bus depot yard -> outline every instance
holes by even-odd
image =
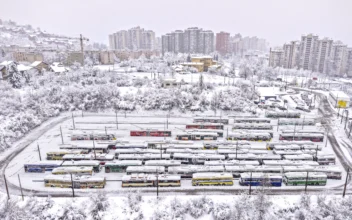
[[[66,190],[70,188],[89,190],[103,188],[109,191],[121,191],[125,188],[136,187],[142,190],[159,187],[167,187],[170,192],[179,189],[191,191],[204,188],[239,189],[246,189],[250,186],[267,186],[274,190],[302,189],[307,186],[322,190],[342,186],[345,180],[346,173],[330,144],[326,139],[326,135],[319,123],[315,110],[309,112],[297,110],[288,103],[289,110],[265,109],[250,117],[246,115],[200,116],[158,116],[132,115],[119,116],[107,113],[84,115],[75,114],[72,118],[55,126],[26,148],[9,163],[5,172],[7,180],[13,185],[19,187],[19,178],[24,189],[49,192]]]

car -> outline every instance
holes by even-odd
[[[290,89],[286,91],[286,92],[290,94],[294,94],[296,92],[294,90]]]
[[[282,106],[278,106],[276,107],[280,110],[284,110],[282,111],[287,110],[287,108]]]

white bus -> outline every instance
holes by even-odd
[[[161,174],[157,175],[147,174],[149,175],[141,174],[133,174],[131,175],[126,175],[122,177],[122,187],[158,187],[156,186],[163,187],[180,187],[181,185],[181,177],[176,175],[169,175]]]
[[[209,185],[224,186],[232,186],[233,184],[233,177],[231,173],[194,173],[192,179],[192,185],[195,186],[205,186]]]

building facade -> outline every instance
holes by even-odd
[[[309,34],[307,35],[303,35],[301,38],[300,57],[300,68],[306,70],[314,70],[316,50],[318,42],[318,37],[317,35]]]
[[[275,49],[270,49],[269,60],[269,66],[274,67],[283,67],[284,53],[284,52],[281,48],[277,48]]]
[[[230,33],[225,32],[221,32],[216,34],[216,51],[223,55],[228,54],[230,51]]]
[[[156,46],[156,41],[155,32],[150,30],[145,30],[138,26],[127,30],[121,30],[115,33],[109,35],[109,46],[111,50],[131,50],[135,51],[142,50],[155,50]]]
[[[43,54],[35,52],[13,52],[13,57],[16,62],[28,62],[32,63],[36,61],[44,61]]]

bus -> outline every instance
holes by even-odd
[[[181,177],[176,175],[169,175],[161,174],[157,175],[147,174],[149,175],[141,174],[132,174],[130,175],[126,175],[122,177],[122,187],[174,187],[180,187],[181,185]]]
[[[62,162],[63,161],[38,161],[38,162],[26,164],[24,164],[24,168],[25,172],[39,172],[52,171],[53,169],[58,167],[61,166]]]
[[[205,140],[217,140],[218,135],[217,133],[201,132],[191,132],[193,133],[189,133],[176,135],[176,140],[198,140],[196,141]]]
[[[185,178],[189,179],[192,178],[193,174],[196,173],[223,173],[224,171],[224,167],[222,166],[212,166],[194,165],[186,165],[184,166],[179,166],[169,167],[168,169],[168,173],[171,174],[181,175],[181,178]]]
[[[72,188],[72,184],[74,186],[73,187],[78,189],[95,188],[104,188],[106,184],[106,180],[104,177],[88,176],[73,176],[71,182],[71,176],[69,175],[49,175],[44,177],[45,188],[46,187],[51,187],[68,188]]]
[[[218,160],[225,160],[225,156],[224,155],[212,154],[199,154],[181,153],[174,153],[173,158],[174,160],[178,160],[181,161],[182,164],[204,164],[205,161]]]
[[[107,134],[104,132],[89,132],[77,130],[76,130],[72,132],[71,137],[71,141],[84,140],[116,140],[116,138],[114,134]]]
[[[63,156],[67,154],[88,154],[88,150],[62,150],[60,151],[51,151],[46,153],[47,157],[45,158],[48,160],[62,160]]]
[[[141,143],[118,143],[116,144],[114,149],[129,149],[134,148],[145,149],[149,146],[147,144]]]
[[[281,187],[283,179],[281,175],[276,174],[258,173],[243,173],[241,174],[240,175],[239,184],[242,186],[250,186],[248,185],[255,186],[270,186]]]
[[[272,130],[273,128],[273,126],[269,124],[261,123],[235,123],[232,128],[234,129],[238,129],[253,130]]]
[[[76,145],[62,145],[61,144],[60,149],[79,150],[87,150],[88,152],[103,153],[108,153],[109,151],[109,146],[108,144],[98,143],[90,143],[92,144]]]
[[[94,154],[67,154],[62,157],[63,162],[64,161],[76,161],[89,160],[93,160],[95,158]]]
[[[171,137],[171,131],[166,131],[150,130],[145,130],[139,131],[133,130],[131,131],[130,132],[130,136],[143,136],[160,137]]]
[[[202,132],[217,133],[218,135],[218,137],[223,137],[224,133],[224,131],[220,129],[189,129],[191,130],[187,130],[185,131],[193,133],[196,132]]]
[[[205,161],[204,164],[206,166],[225,166],[242,165],[249,165],[258,166],[261,164],[257,161],[253,161],[237,160],[224,160],[226,161],[220,160],[222,161]]]
[[[238,123],[264,123],[269,124],[271,123],[271,119],[265,118],[234,118],[234,122],[235,124]]]
[[[126,174],[129,175],[135,173],[142,173],[146,174],[150,173],[154,174],[159,173],[165,173],[165,167],[163,166],[128,166],[126,169]]]
[[[76,130],[72,132],[71,137],[71,141],[82,140],[116,140],[116,138],[114,134],[107,134],[104,132],[90,132],[78,130]]]
[[[271,111],[267,111],[265,114],[266,117],[269,118],[300,118],[301,116],[301,114],[297,112],[279,112]]]
[[[302,161],[313,161],[313,156],[308,154],[301,154],[299,155],[283,155],[282,158],[286,160],[290,160],[297,161],[297,160]]]
[[[168,167],[175,166],[179,166],[181,165],[181,161],[169,160],[148,160],[150,161],[145,161],[145,166],[163,166],[167,169]]]
[[[224,129],[224,125],[223,124],[215,123],[191,123],[193,124],[188,124],[186,125],[186,129],[211,129],[222,130]]]
[[[151,148],[152,149],[157,148],[157,149],[162,147],[160,146],[171,145],[192,145],[195,143],[192,141],[186,141],[170,140],[161,140],[157,141],[157,140],[155,141],[147,141],[147,148]]]
[[[150,160],[169,160],[171,159],[171,155],[169,154],[162,154],[158,153],[160,154],[121,154],[118,156],[118,160],[139,160],[143,161]]]
[[[315,161],[304,161],[282,160],[264,160],[262,161],[263,165],[274,166],[319,166],[319,163]]]
[[[319,154],[315,156],[314,155],[314,160],[318,162],[320,166],[321,165],[335,165],[336,163],[336,158],[334,154]]]
[[[313,119],[309,119],[303,118],[305,119],[299,118],[301,119],[279,119],[278,121],[278,125],[298,125],[296,126],[303,125],[311,126],[315,125],[315,120]],[[299,130],[301,129],[297,129],[297,133]],[[304,130],[300,131],[303,132],[304,132]]]
[[[93,167],[80,167],[73,166],[69,167],[58,167],[53,169],[52,172],[53,175],[62,175],[67,174],[84,175],[92,175],[93,173]]]
[[[327,179],[332,179],[341,180],[342,178],[342,171],[340,167],[338,166],[316,166],[315,168],[314,166],[314,171],[317,172],[321,172],[326,174],[327,175]]]
[[[119,161],[107,162],[105,164],[105,173],[107,173],[114,172],[112,173],[119,172],[126,172],[127,167],[130,166],[142,166],[142,161],[134,160],[123,160]]]
[[[216,150],[220,148],[224,148],[222,149],[229,148],[235,148],[237,146],[244,148],[244,147],[249,148],[250,146],[250,142],[246,141],[238,141],[235,143],[234,143],[230,141],[211,141],[204,143],[203,148],[206,149],[211,149]]]
[[[89,161],[64,161],[61,166],[64,167],[93,167],[93,171],[96,172],[100,172],[101,168],[102,168],[100,162],[98,161],[91,160]]]
[[[228,135],[227,140],[236,141],[240,140],[253,141],[269,141],[273,138],[272,137],[271,133],[267,132],[264,132],[260,133],[232,133]]]
[[[115,152],[115,158],[117,159],[120,154],[156,154],[165,153],[165,150],[154,149],[150,149],[134,148],[128,148],[124,149],[116,149]]]
[[[324,138],[324,136],[323,134],[315,133],[287,133],[283,134],[280,134],[279,139],[280,141],[287,140],[285,141],[290,141],[294,140],[298,141],[302,140],[306,141],[308,140],[314,142],[323,142]]]
[[[282,146],[292,145],[293,146],[298,146],[300,147],[296,149],[309,149],[309,146],[313,148],[315,147],[316,149],[316,144],[311,142],[312,141],[290,141],[282,142],[284,141],[280,141],[278,142],[271,142],[267,143],[266,148],[269,150],[273,150],[275,146],[279,145]]]
[[[192,177],[192,186],[210,186],[208,185],[217,186],[232,186],[233,184],[233,177],[231,173],[194,173]]]
[[[288,172],[284,174],[284,182],[287,186],[308,185],[321,185],[325,186],[327,182],[327,176],[325,173],[319,172]],[[308,173],[308,177],[307,179],[307,175]]]
[[[263,166],[244,165],[237,165],[235,166],[225,166],[225,172],[227,172],[232,173],[234,178],[239,178],[241,173],[246,173],[250,172],[257,173],[269,173],[279,175],[281,175],[282,171],[282,167],[278,166],[269,166],[261,165]]]
[[[229,119],[225,118],[209,117],[195,117],[193,120],[194,123],[216,123],[229,124]]]

